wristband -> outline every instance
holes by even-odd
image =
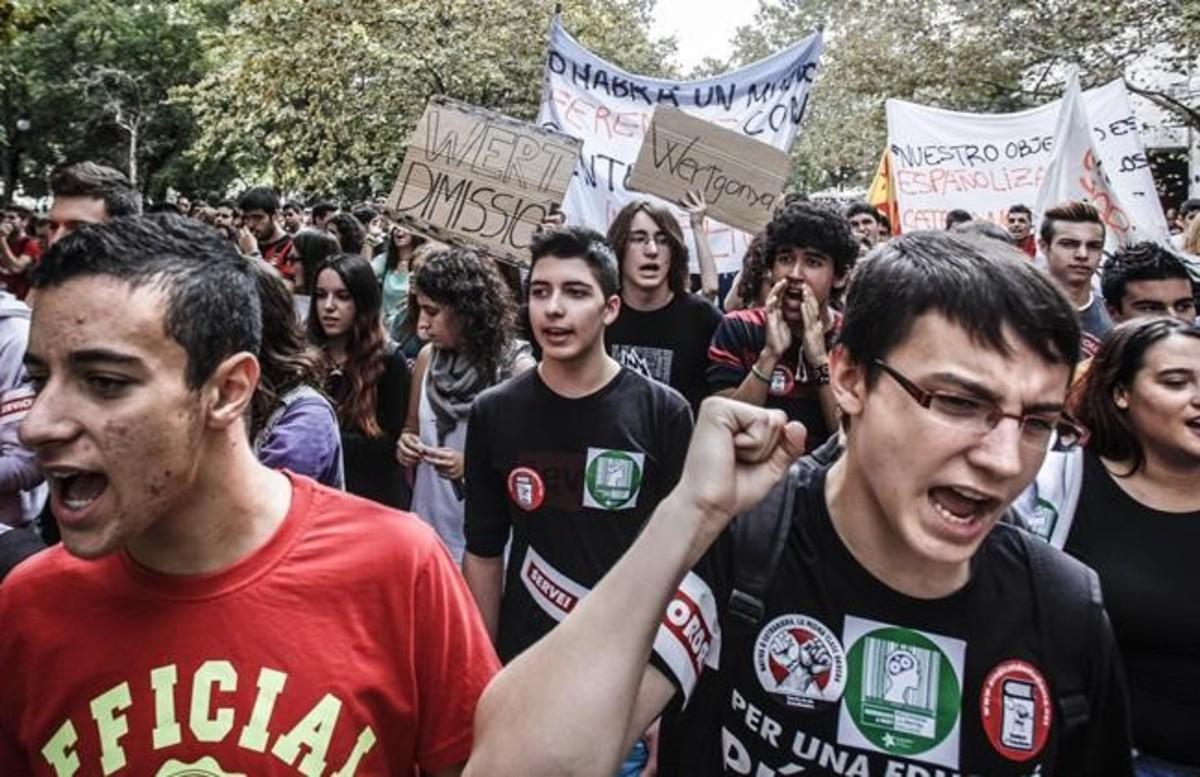
[[[830,373],[829,362],[824,363],[813,367],[813,382],[818,385],[828,385],[830,382]]]
[[[771,376],[765,374],[758,369],[757,365],[751,365],[750,370],[754,377],[761,381],[765,384],[769,386],[772,384],[772,380]]]

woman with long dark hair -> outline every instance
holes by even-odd
[[[336,413],[320,389],[324,379],[322,357],[307,342],[294,314],[292,297],[281,278],[262,262],[252,263],[262,309],[262,341],[258,355],[260,378],[251,403],[250,432],[254,451],[263,464],[307,476],[334,488],[344,488],[342,450]]]
[[[359,255],[342,254],[326,260],[317,268],[307,326],[310,339],[322,349],[329,368],[325,389],[335,403],[341,428],[347,490],[393,507],[408,508],[409,487],[395,463],[393,450],[403,427],[408,400],[410,373],[402,354],[388,342],[382,325],[380,289],[368,261]]]
[[[392,229],[388,238],[385,251],[370,261],[381,286],[384,322],[386,330],[391,331],[397,317],[403,318],[408,308],[410,285],[410,279],[412,272],[411,263],[418,249],[426,242],[426,238],[409,230],[397,224]]]
[[[395,453],[402,466],[416,466],[412,511],[434,526],[456,559],[461,561],[465,546],[463,531],[463,452],[471,403],[480,392],[535,364],[526,342],[514,339],[515,304],[504,281],[489,262],[468,249],[450,248],[431,254],[414,277],[421,335],[429,342],[419,353],[413,373],[407,420]]]
[[[1200,713],[1200,566],[1195,562],[1200,543],[1200,327],[1167,318],[1133,319],[1106,334],[1078,393],[1077,416],[1092,432],[1085,451],[1078,500],[1064,548],[1099,572],[1106,605],[1119,644],[1130,694],[1138,777],[1179,777],[1200,775],[1200,740],[1196,736]]]

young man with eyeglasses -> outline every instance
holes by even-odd
[[[621,310],[604,334],[609,354],[623,366],[680,392],[695,410],[708,392],[706,377],[708,344],[722,316],[711,302],[687,290],[689,254],[679,223],[668,209],[639,199],[626,205],[612,221],[606,236],[619,262]]]
[[[1090,570],[1000,519],[1049,451],[1078,445],[1087,435],[1063,411],[1080,344],[1079,320],[1066,297],[1014,249],[996,241],[920,231],[893,240],[858,268],[850,284],[846,316],[830,361],[830,385],[844,417],[845,452],[831,465],[814,469],[789,492],[775,487],[804,447],[804,429],[778,412],[713,398],[702,406],[680,484],[658,507],[633,547],[562,624],[495,679],[480,703],[474,751],[465,774],[603,774],[646,722],[665,708],[673,709],[659,766],[661,775],[866,775],[890,777],[1131,775],[1125,692],[1111,632]],[[756,613],[732,595],[745,531],[729,518],[781,493],[794,499]]]

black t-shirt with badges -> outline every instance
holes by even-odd
[[[796,499],[803,500],[764,603],[766,612],[758,624],[739,638],[725,611],[733,576],[732,534],[726,533],[681,584],[656,638],[652,661],[680,690],[663,727],[659,772],[665,777],[712,777],[716,775],[857,775],[863,777],[955,777],[961,775],[1068,777],[1131,774],[1123,685],[1111,631],[1099,613],[1084,645],[1095,645],[1095,685],[1082,748],[1087,764],[1056,764],[1061,724],[1055,705],[1055,678],[1048,673],[1050,649],[1040,631],[1029,560],[1016,528],[998,524],[973,558],[970,582],[952,595],[936,600],[917,600],[886,587],[855,561],[834,530],[824,499],[823,472]]]
[[[605,338],[610,355],[625,367],[676,389],[696,408],[708,393],[706,374],[709,343],[722,317],[720,312],[708,301],[695,294],[676,294],[668,304],[655,311],[639,311],[623,304],[616,320],[606,329]]]
[[[511,534],[512,541],[501,608],[497,649],[502,660],[509,661],[553,628],[599,580],[632,543],[648,516],[679,480],[692,428],[691,408],[679,393],[623,368],[599,391],[581,398],[564,398],[547,387],[535,368],[479,395],[472,409],[465,450],[466,499],[465,532],[468,553],[482,557],[500,557]]]

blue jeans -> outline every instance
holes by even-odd
[[[621,766],[616,777],[637,777],[645,766],[648,760],[649,753],[646,745],[643,740],[638,740]]]
[[[1146,754],[1139,754],[1134,758],[1135,773],[1136,777],[1200,777],[1200,768],[1177,764],[1162,760]]]

